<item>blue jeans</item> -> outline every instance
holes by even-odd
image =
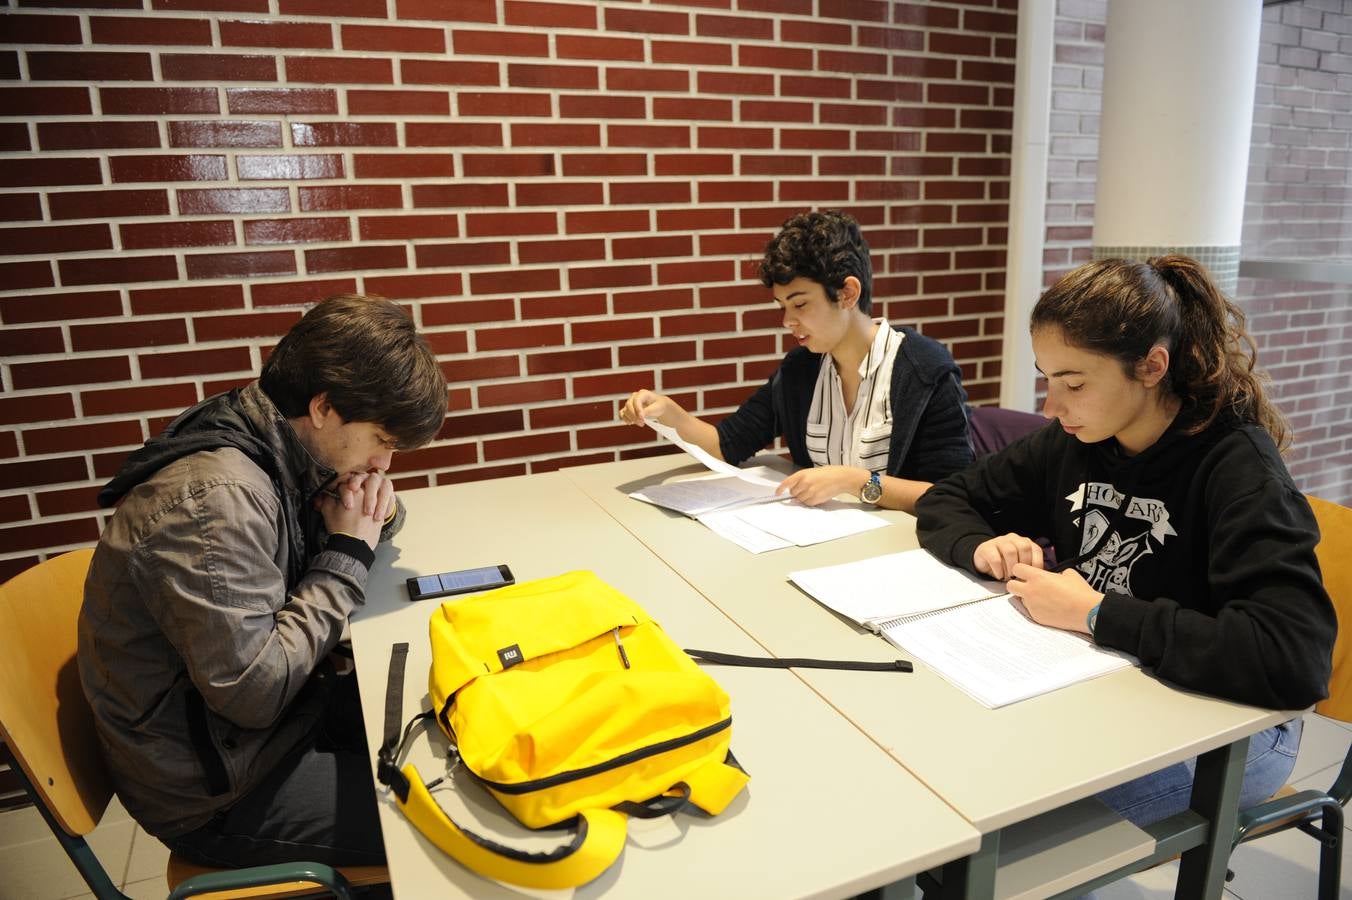
[[[235,803],[200,828],[162,841],[172,850],[195,862],[216,867],[237,867],[299,861],[319,862],[336,866],[380,865],[386,862],[374,788],[354,676],[338,678],[325,725],[312,744],[291,757]]]
[[[1194,758],[1104,791],[1097,795],[1100,800],[1137,826],[1148,825],[1185,810],[1189,807],[1195,764]],[[1252,736],[1249,743],[1239,804],[1241,810],[1265,801],[1286,782],[1294,766],[1302,733],[1303,719],[1297,718]]]

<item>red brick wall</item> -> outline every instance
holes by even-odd
[[[843,207],[859,217],[874,249],[875,291],[883,314],[949,342],[975,400],[994,400],[998,386],[1015,24],[1014,0],[895,3],[878,0],[702,0],[691,2],[476,0],[90,0],[77,9],[25,0],[0,21],[0,182],[3,390],[0,394],[0,578],[52,552],[93,542],[102,522],[93,495],[126,453],[195,399],[251,379],[268,349],[314,299],[339,291],[375,292],[405,302],[434,345],[451,383],[451,417],[433,446],[395,458],[401,487],[540,471],[657,450],[648,433],[616,424],[616,403],[633,388],[654,384],[702,413],[725,414],[772,370],[785,347],[775,310],[751,273],[762,246],[786,216],[806,208]]]
[[[1242,246],[1242,258],[1352,260],[1352,33],[1352,0],[1305,0],[1264,8]],[[1240,278],[1235,300],[1245,312],[1259,351],[1259,363],[1272,377],[1272,395],[1293,426],[1296,441],[1285,458],[1300,489],[1343,503],[1352,503],[1352,290],[1342,286]],[[1105,0],[1062,0],[1058,7],[1051,125],[1045,283],[1090,258],[1106,9]]]

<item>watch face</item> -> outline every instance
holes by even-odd
[[[882,487],[880,482],[875,478],[866,483],[861,490],[861,499],[869,503],[875,503],[881,498],[882,492]]]

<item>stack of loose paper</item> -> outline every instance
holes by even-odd
[[[740,469],[712,456],[699,447],[681,439],[674,429],[655,421],[647,421],[657,434],[679,446],[715,473],[709,476],[649,486],[629,496],[696,518],[716,533],[754,553],[794,546],[804,546],[834,539],[889,525],[888,521],[859,509],[832,504],[816,507],[808,507],[774,491],[784,475],[766,467]]]
[[[753,504],[765,503],[785,499],[775,494],[777,479],[784,477],[762,467],[760,471],[734,475],[715,475],[653,485],[630,494],[634,498],[693,517],[698,517],[709,512]]]
[[[754,553],[792,546],[806,546],[840,538],[889,525],[887,520],[859,509],[835,505],[810,507],[795,501],[777,503],[723,510],[699,515],[698,519],[716,533]]]
[[[932,670],[989,708],[996,708],[1136,664],[1132,657],[1098,647],[1086,636],[1040,625],[1030,620],[1018,599],[1004,592],[1002,584],[981,581],[962,571],[943,564],[921,548],[846,564],[790,573],[789,579],[824,605],[878,634],[926,663]]]
[[[680,447],[718,475],[656,485],[631,493],[631,497],[694,517],[714,510],[783,499],[775,494],[775,488],[783,476],[764,467],[742,470],[710,455],[697,445],[684,441],[674,429],[654,420],[647,420],[647,424],[660,436]]]

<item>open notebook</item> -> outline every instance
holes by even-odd
[[[944,565],[922,548],[846,564],[790,573],[790,580],[825,606],[869,629],[926,663],[931,669],[987,707],[996,708],[1136,664],[1132,657],[1098,647],[1086,636],[1039,625],[1026,616],[1021,603],[995,582],[983,582],[958,569]]]

